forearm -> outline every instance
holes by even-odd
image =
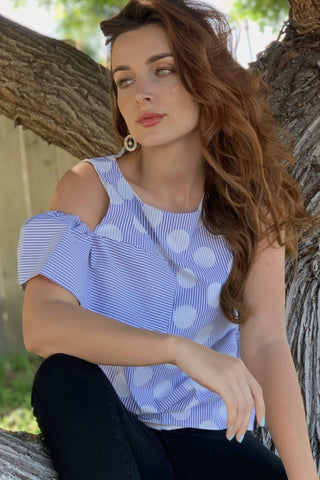
[[[318,479],[311,451],[306,425],[304,408],[295,369],[288,344],[284,338],[273,342],[266,346],[252,358],[243,359],[250,370],[262,387],[266,408],[266,422],[274,442],[284,464],[289,480],[314,480]]]
[[[51,300],[42,303],[32,314],[34,318],[32,329],[33,333],[29,335],[29,346],[26,342],[27,349],[45,358],[55,353],[64,353],[78,357],[96,364],[123,365],[139,366],[174,362],[174,336],[163,333],[155,332],[131,326],[81,307],[59,300]]]

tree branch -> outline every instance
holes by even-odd
[[[0,112],[24,127],[31,130],[49,143],[54,143],[78,158],[94,157],[113,153],[117,146],[114,133],[111,126],[112,122],[109,100],[109,94],[111,85],[109,71],[75,48],[62,41],[56,40],[37,33],[12,21],[0,16],[0,77],[2,81],[0,85]]]

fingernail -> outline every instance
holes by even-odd
[[[242,435],[238,441],[240,443],[243,441],[244,435]]]
[[[261,428],[262,427],[265,427],[265,418],[264,416],[260,423]]]
[[[228,440],[230,441],[234,438],[235,434],[234,433],[231,437],[227,437]]]
[[[231,425],[228,430],[229,431],[231,431],[233,429],[234,425]]]

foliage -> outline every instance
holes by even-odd
[[[33,379],[36,371],[43,359],[37,356],[24,353],[16,353],[8,355],[0,355],[0,428],[15,431],[27,431],[31,433],[41,433],[33,415],[30,401]]]
[[[90,56],[96,61],[105,64],[104,37],[100,29],[100,22],[115,15],[129,0],[37,0],[38,5],[54,11],[55,15],[56,26],[54,30],[54,34],[57,38],[71,40],[75,42],[76,46]],[[15,7],[25,6],[29,0],[11,0]]]
[[[36,0],[39,6],[51,7],[55,5],[59,4],[63,6],[70,12],[73,8],[81,9],[82,8],[86,9],[88,8],[92,9],[96,6],[98,8],[102,8],[107,6],[123,7],[129,0]],[[28,0],[11,0],[15,6],[24,6],[27,4]]]
[[[114,15],[126,4],[128,0],[37,0],[38,5],[44,7],[53,9],[55,13],[57,25],[54,32],[57,38],[73,40],[78,48],[85,52],[96,61],[105,64],[106,52],[104,46],[104,38],[99,26],[100,22]],[[288,0],[233,0],[233,6],[229,18],[231,24],[238,24],[243,21],[250,19],[258,23],[262,32],[267,24],[273,27],[274,32],[279,31],[283,22],[286,18],[288,14]],[[16,7],[25,6],[29,0],[11,0]]]
[[[57,26],[55,30],[57,36],[63,39],[74,39],[77,47],[86,53],[98,62],[105,64],[104,43],[104,37],[99,25],[101,21],[117,13],[118,9],[107,5],[100,6],[97,4],[91,5],[91,2],[86,2],[82,5],[74,5],[64,4],[63,0],[55,0],[55,4],[57,20]]]
[[[230,22],[241,21],[250,19],[259,24],[260,30],[264,31],[265,26],[272,26],[274,31],[279,31],[284,21],[288,16],[289,4],[287,0],[234,0],[230,15]]]

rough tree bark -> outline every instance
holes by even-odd
[[[49,453],[40,435],[34,435],[24,432],[9,432],[0,430],[0,480],[57,480],[58,476],[52,465]]]
[[[0,88],[0,111],[24,127],[32,130],[50,143],[55,143],[79,158],[108,154],[114,151],[116,140],[112,137],[111,118],[108,100],[110,81],[106,70],[72,47],[61,42],[39,35],[0,16],[0,74],[2,81]],[[249,68],[259,69],[271,91],[271,104],[275,115],[280,121],[296,138],[295,151],[298,160],[292,171],[293,176],[299,181],[309,210],[314,213],[319,210],[320,196],[320,170],[319,166],[320,150],[320,0],[291,0],[290,19],[286,26],[284,39],[273,42]],[[286,275],[287,307],[286,312],[288,336],[306,407],[308,427],[313,451],[319,470],[320,466],[320,396],[320,327],[320,229],[314,236],[300,246],[300,257],[295,275],[292,261],[287,262]],[[56,478],[44,445],[39,437],[21,433],[17,434],[0,431],[0,480],[30,479],[35,480]],[[269,434],[265,432],[260,437],[265,444],[273,448]]]
[[[295,9],[291,10],[292,20],[286,27],[284,40],[273,42],[266,51],[259,55],[256,62],[250,64],[250,68],[258,69],[272,92],[271,101],[272,110],[281,123],[296,138],[294,150],[297,161],[291,172],[300,185],[308,210],[313,213],[318,212],[320,203],[320,34],[320,2],[317,2],[317,29],[313,18],[313,32],[310,27],[310,15],[304,14],[308,24],[298,26],[300,32],[309,31],[301,35],[297,34]],[[314,455],[319,471],[320,466],[320,302],[320,228],[308,241],[301,243],[299,250],[299,259],[295,273],[294,262],[288,261],[286,267],[286,316],[288,337],[305,404],[309,434]],[[261,438],[270,448],[274,448],[269,434],[263,433]]]
[[[291,24],[296,30],[298,34],[305,34],[307,33],[320,34],[320,18],[319,14],[320,10],[320,0],[289,0],[290,7],[289,14],[289,20]]]
[[[112,121],[109,102],[109,95],[111,83],[108,71],[103,66],[96,63],[82,52],[68,44],[36,33],[0,15],[0,112],[15,121],[15,124],[31,130],[49,143],[54,143],[78,158],[87,158],[110,153],[115,147],[115,140],[111,126]]]

